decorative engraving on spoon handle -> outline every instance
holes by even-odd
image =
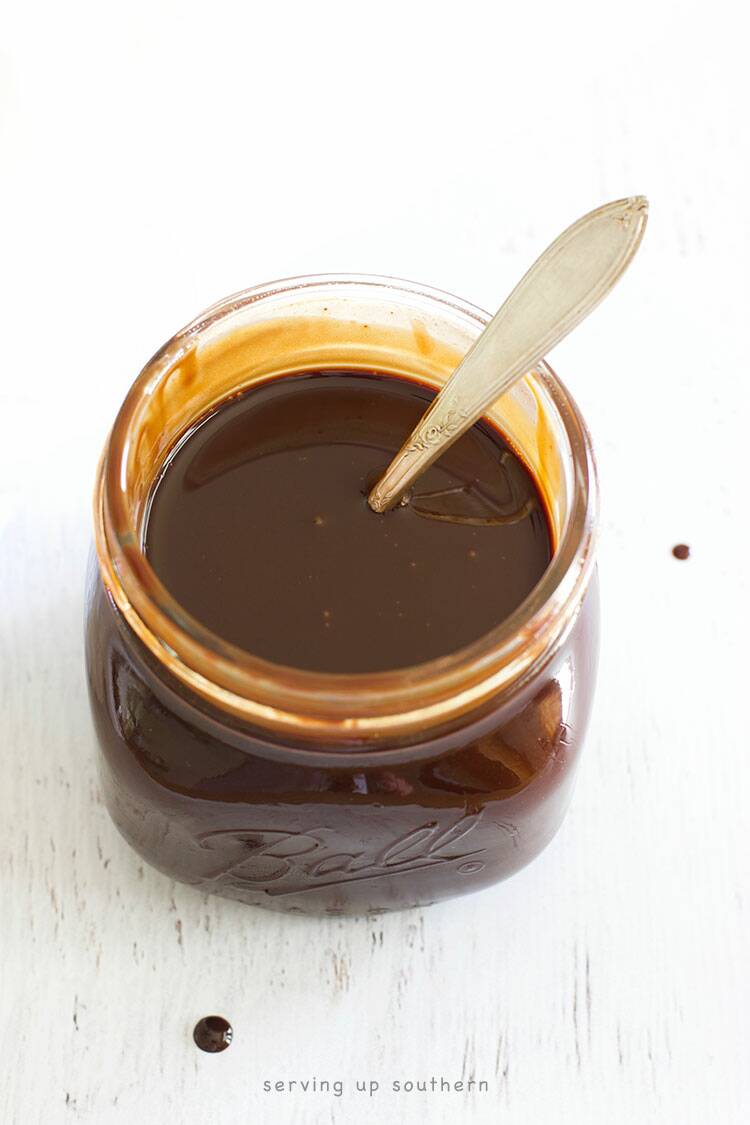
[[[370,505],[377,513],[394,506],[415,479],[476,421],[485,410],[592,311],[612,289],[638,249],[645,229],[649,204],[640,196],[611,202],[587,214],[562,233],[532,265],[447,382],[368,497]]]

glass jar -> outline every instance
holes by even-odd
[[[589,435],[573,400],[546,364],[539,365],[487,412],[534,475],[545,499],[554,536],[554,556],[542,579],[513,615],[466,648],[425,664],[376,674],[322,674],[266,663],[208,631],[171,597],[144,557],[142,542],[150,491],[170,449],[195,421],[231,394],[283,374],[332,367],[415,376],[439,389],[490,318],[485,312],[442,292],[387,278],[345,275],[297,278],[260,286],[217,303],[170,340],[140,373],[117,416],[99,466],[94,505],[95,547],[87,590],[86,662],[106,806],[121,833],[147,861],[173,878],[248,903],[286,911],[337,914],[402,908],[480,889],[513,873],[539,853],[557,831],[566,809],[591,706],[598,643],[598,606],[593,554],[597,507],[596,476]]]

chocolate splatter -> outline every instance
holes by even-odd
[[[201,1050],[211,1053],[223,1051],[231,1044],[233,1037],[233,1030],[231,1025],[224,1017],[214,1015],[205,1017],[198,1021],[193,1031],[193,1040]]]

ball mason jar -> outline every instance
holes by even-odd
[[[173,600],[143,555],[143,536],[151,489],[174,443],[231,394],[285,374],[332,367],[408,376],[439,389],[490,319],[487,313],[445,293],[395,279],[345,275],[295,278],[248,289],[209,308],[159,350],[135,381],[117,415],[98,469],[94,507],[95,538],[86,596],[86,662],[91,706],[100,752],[100,777],[106,805],[121,834],[144,859],[167,875],[204,890],[280,911],[335,914],[400,909],[478,890],[511,875],[537,855],[554,836],[567,808],[592,702],[598,643],[598,603],[594,561],[598,486],[589,435],[572,397],[548,366],[541,363],[487,412],[534,476],[545,501],[553,536],[553,559],[539,583],[514,613],[469,646],[424,664],[373,674],[323,674],[268,663],[212,634]]]

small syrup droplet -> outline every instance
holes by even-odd
[[[214,1053],[225,1050],[231,1043],[233,1038],[233,1029],[229,1022],[223,1017],[214,1015],[205,1017],[198,1021],[193,1031],[193,1039],[197,1046],[205,1052]]]

